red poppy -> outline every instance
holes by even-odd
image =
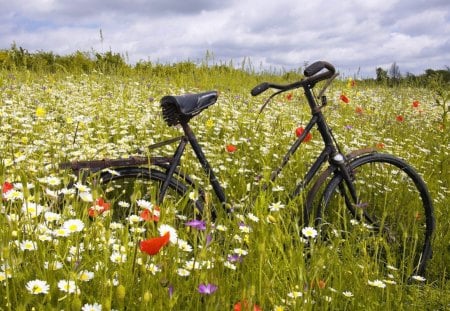
[[[418,108],[420,106],[420,102],[418,100],[414,100],[412,104],[413,108]]]
[[[350,101],[348,97],[346,95],[342,94],[340,96],[340,100],[341,100],[345,103],[349,103]]]
[[[289,93],[286,95],[286,99],[290,101],[290,99],[291,101],[293,97],[293,93]]]
[[[304,128],[302,127],[298,127],[295,132],[296,136],[299,137],[304,132]],[[312,134],[309,132],[306,136],[304,140],[304,142],[308,142],[312,140]]]
[[[149,255],[155,255],[160,251],[163,246],[167,245],[170,239],[170,232],[166,232],[163,236],[159,237],[151,238],[140,242],[140,249],[141,251],[146,253]]]
[[[90,217],[96,217],[106,211],[110,210],[110,203],[105,202],[103,198],[98,198],[95,203],[95,205],[89,208],[88,213]]]
[[[160,213],[160,209],[158,206],[154,206],[153,208],[153,212],[146,208],[140,213],[140,217],[146,221],[151,221],[158,222],[159,220]]]
[[[385,148],[385,144],[382,142],[380,142],[376,144],[376,148],[379,149],[384,149]]]
[[[253,305],[253,309],[250,309],[247,301],[245,299],[244,301],[240,301],[234,304],[233,309],[233,311],[251,311],[249,310],[256,311],[262,311],[262,309],[259,305],[255,304]]]
[[[226,146],[226,151],[230,153],[232,153],[236,151],[237,151],[237,147],[235,145],[229,144],[227,145]]]
[[[351,82],[351,87],[355,87],[356,86],[356,82],[357,81],[353,80]]]
[[[397,114],[396,119],[398,122],[403,122],[404,121],[404,117],[402,115],[398,115]]]
[[[2,186],[2,193],[4,194],[13,189],[14,188],[13,184],[8,182],[4,182]]]
[[[360,106],[356,107],[355,112],[358,114],[362,114],[363,112],[363,111],[362,107],[358,107]]]

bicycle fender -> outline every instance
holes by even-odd
[[[304,209],[304,219],[305,225],[308,225],[309,220],[309,216],[313,208],[313,202],[315,197],[323,184],[328,178],[337,168],[336,166],[329,166],[326,170],[322,172],[315,182],[313,186],[312,186],[307,195],[306,202]]]

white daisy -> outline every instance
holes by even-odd
[[[82,201],[87,202],[92,202],[94,201],[93,198],[92,194],[89,192],[81,192],[79,193],[79,197],[80,197]]]
[[[26,287],[26,288],[30,293],[35,295],[40,294],[47,294],[50,288],[47,282],[42,280],[37,279],[27,282]]]
[[[85,311],[102,311],[102,305],[97,303],[93,303],[95,304],[87,304],[83,305],[82,309],[80,310]]]
[[[60,280],[57,285],[60,290],[62,291],[70,294],[79,292],[79,288],[78,290],[76,284],[73,280]]]
[[[166,224],[161,224],[158,229],[159,232],[161,236],[164,236],[168,231],[170,236],[169,238],[171,243],[176,244],[177,242],[178,237],[176,229]]]
[[[23,240],[25,241],[20,242],[20,249],[23,251],[27,250],[28,251],[32,251],[37,250],[37,246],[36,242],[29,240]]]
[[[78,277],[79,280],[85,282],[87,282],[93,279],[94,275],[94,273],[87,270],[83,270],[79,272]]]
[[[193,248],[192,247],[187,241],[180,239],[178,239],[177,242],[177,244],[180,250],[187,252],[192,252]]]
[[[305,237],[310,238],[314,238],[316,237],[318,233],[317,230],[311,227],[306,227],[302,229],[302,233]]]
[[[84,229],[85,225],[80,219],[69,219],[63,223],[62,228],[66,229],[71,233],[77,232],[81,232]]]
[[[136,203],[140,208],[147,209],[151,211],[152,211],[153,207],[153,204],[151,202],[144,200],[140,199],[142,200],[137,200]]]
[[[47,222],[52,222],[60,220],[61,216],[62,215],[49,211],[48,211],[44,213],[44,217]]]

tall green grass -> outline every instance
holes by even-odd
[[[450,288],[448,269],[450,265],[449,194],[450,190],[448,121],[443,115],[442,100],[436,104],[436,89],[403,86],[395,88],[358,83],[353,87],[345,81],[337,81],[328,92],[329,103],[324,112],[338,140],[346,151],[374,145],[405,159],[417,168],[427,183],[434,200],[437,226],[433,244],[434,253],[424,282],[407,283],[394,269],[390,275],[380,275],[378,263],[367,257],[353,258],[355,246],[351,240],[339,241],[340,253],[322,243],[303,243],[300,224],[302,196],[288,204],[287,195],[320,149],[318,134],[295,155],[280,180],[266,191],[259,189],[254,179],[267,179],[272,169],[279,164],[290,143],[295,139],[295,129],[309,121],[309,111],[300,91],[294,92],[292,99],[280,96],[258,117],[258,110],[265,97],[251,98],[249,90],[262,81],[292,82],[301,77],[296,73],[253,73],[224,66],[201,66],[185,63],[136,70],[125,74],[36,73],[24,70],[4,70],[0,72],[0,184],[12,183],[19,198],[0,201],[0,310],[54,309],[77,310],[97,303],[102,309],[175,310],[233,310],[238,303],[251,309],[256,305],[266,310],[378,310],[382,308],[416,310],[430,309],[443,310],[450,306]],[[170,244],[154,257],[139,251],[139,240],[157,235],[160,224],[127,222],[121,226],[112,222],[109,215],[90,219],[87,212],[92,203],[68,196],[61,211],[55,197],[74,177],[70,172],[58,170],[58,163],[69,160],[127,157],[151,144],[179,134],[179,129],[166,127],[160,112],[159,100],[163,95],[218,89],[220,93],[219,101],[190,122],[236,209],[232,218],[224,215],[216,222],[222,230],[188,231],[198,236],[191,252],[185,252]],[[189,152],[181,164],[200,184],[206,185],[205,177]],[[58,231],[69,219],[80,219],[84,229],[60,237]],[[26,283],[37,279],[44,281],[50,286],[46,294],[32,294]],[[201,294],[198,290],[200,284],[215,284],[218,290],[210,294]],[[71,293],[61,290],[57,283],[71,280],[76,285]],[[237,151],[229,154],[224,147],[228,144],[236,145]],[[268,208],[278,202],[286,206],[276,211]],[[343,93],[351,100],[346,104],[339,100]],[[212,243],[206,246],[207,234],[213,237]],[[161,151],[170,154],[174,147],[166,147]],[[247,189],[252,185],[256,195],[251,195]],[[377,287],[377,280],[382,280],[385,288]],[[449,87],[442,84],[440,88],[445,92]],[[413,101],[419,101],[419,107],[413,107]],[[210,189],[207,195],[215,203]]]

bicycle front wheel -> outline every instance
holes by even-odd
[[[324,190],[322,202],[316,212],[316,222],[323,230],[332,229],[333,233],[351,239],[358,244],[354,246],[360,256],[368,254],[373,257],[387,268],[400,270],[405,275],[424,275],[427,262],[431,257],[431,239],[434,228],[434,221],[432,201],[426,185],[418,173],[404,161],[391,155],[375,153],[354,159],[348,166],[356,193],[356,199],[351,194],[349,188],[341,174],[336,174]]]
[[[113,214],[112,219],[116,221],[123,221],[127,219],[131,216],[139,216],[147,220],[161,221],[165,223],[172,224],[189,219],[196,219],[201,216],[202,206],[199,201],[194,199],[190,193],[193,189],[177,179],[171,178],[168,184],[168,187],[162,198],[161,189],[163,184],[167,177],[164,173],[158,170],[140,167],[133,167],[131,168],[120,168],[103,172],[100,176],[97,196],[100,197],[109,204]]]

